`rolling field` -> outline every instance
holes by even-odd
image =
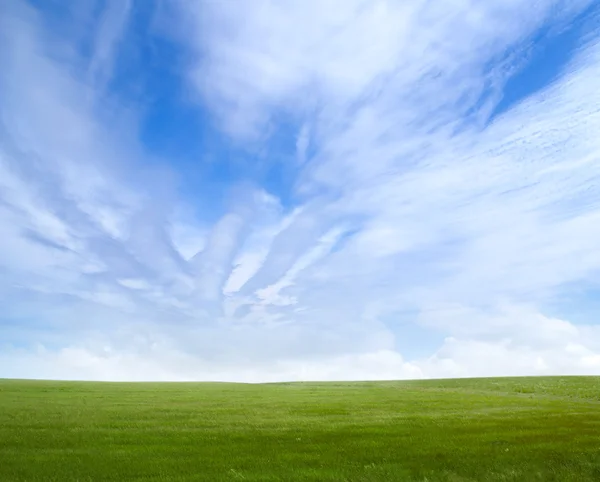
[[[391,382],[313,383],[250,385],[204,383],[105,383],[20,381],[0,380],[0,482],[13,481],[289,481],[600,481],[600,378],[570,377]]]

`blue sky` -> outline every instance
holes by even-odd
[[[114,380],[221,380],[246,381],[416,378],[540,374],[600,374],[600,140],[600,3],[589,0],[443,0],[291,0],[287,1],[89,0],[80,2],[8,0],[0,3],[0,243],[0,377]]]

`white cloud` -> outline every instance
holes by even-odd
[[[393,350],[383,348],[371,351],[359,351],[349,354],[314,354],[310,357],[295,355],[271,358],[272,354],[247,359],[231,357],[226,353],[216,358],[185,352],[167,343],[155,341],[151,338],[140,337],[136,348],[116,349],[100,342],[94,346],[68,347],[54,351],[39,347],[36,353],[8,348],[0,358],[2,366],[11,367],[5,375],[15,377],[27,377],[34,373],[41,378],[57,378],[103,380],[130,380],[151,381],[172,380],[191,381],[195,380],[257,382],[312,380],[379,380],[495,376],[597,374],[600,369],[599,333],[595,334],[596,349],[590,348],[588,336],[567,322],[530,314],[517,319],[505,319],[505,325],[526,326],[531,323],[531,336],[520,340],[508,338],[491,340],[479,339],[468,333],[468,338],[447,338],[441,348],[431,357],[409,361]],[[494,320],[479,318],[483,324],[498,325]],[[535,343],[536,338],[544,340],[541,345]],[[508,330],[506,335],[511,336],[516,332]]]
[[[519,53],[531,47],[531,36],[544,25],[561,25],[591,2],[473,2],[375,1],[263,2],[250,5],[243,2],[181,2],[195,33],[186,39],[194,58],[190,80],[232,140],[251,149],[269,142],[275,121],[283,117],[295,126],[289,162],[297,172],[292,208],[258,186],[238,186],[222,213],[178,192],[170,175],[177,162],[150,175],[133,127],[105,121],[119,113],[119,100],[104,92],[132,9],[111,3],[96,30],[95,53],[85,74],[78,69],[80,58],[56,57],[66,39],[45,29],[37,11],[15,2],[0,7],[3,63],[0,84],[7,101],[2,103],[0,133],[0,266],[8,275],[0,284],[2,299],[12,299],[11,314],[36,321],[9,336],[47,347],[35,352],[7,347],[0,365],[18,367],[0,375],[105,379],[212,379],[254,381],[313,379],[364,379],[559,373],[600,373],[600,338],[591,309],[584,306],[589,323],[577,325],[554,315],[554,305],[574,282],[593,290],[600,280],[600,231],[599,161],[600,97],[595,84],[600,74],[600,45],[594,37],[579,47],[556,81],[485,124],[509,77],[518,69]],[[448,337],[441,347],[428,355],[407,361],[396,349],[400,318]],[[478,105],[486,88],[488,101]]]
[[[207,2],[203,4],[183,2],[185,19],[192,19],[190,29],[197,33],[193,43],[203,60],[194,72],[194,81],[209,103],[223,119],[226,130],[243,136],[257,134],[270,115],[280,109],[302,112],[313,106],[312,100],[325,109],[345,107],[364,96],[373,96],[396,81],[402,90],[387,94],[400,94],[411,107],[418,107],[425,116],[431,107],[437,108],[466,94],[468,88],[476,98],[482,90],[477,79],[469,78],[465,73],[482,74],[483,63],[503,54],[508,46],[522,40],[557,10],[566,16],[584,8],[590,0],[568,2],[547,0],[534,5],[520,0],[508,2],[479,2],[464,0],[438,2],[434,8],[427,1],[417,0],[406,2],[379,0],[374,2],[329,0],[324,2],[292,0],[285,2],[262,0],[256,4]],[[437,79],[445,84],[459,82],[454,88],[442,89],[430,81]]]
[[[103,8],[94,40],[94,51],[90,62],[89,71],[89,75],[93,83],[96,83],[103,87],[105,83],[109,80],[112,74],[113,64],[117,55],[118,45],[125,30],[131,10],[131,0],[107,0]]]
[[[10,377],[28,377],[34,370],[40,378],[54,378],[86,380],[192,381],[196,380],[217,381],[234,381],[252,383],[286,380],[294,381],[309,380],[353,380],[360,379],[378,380],[408,378],[419,378],[423,375],[417,366],[404,362],[400,354],[384,351],[364,354],[305,361],[282,361],[273,363],[229,366],[225,364],[214,365],[195,358],[177,353],[158,352],[156,356],[145,357],[133,354],[112,353],[105,348],[96,353],[80,348],[65,348],[58,352],[49,352],[42,350],[38,354],[10,352],[4,357],[0,356],[0,362],[10,360],[13,367],[9,373]]]

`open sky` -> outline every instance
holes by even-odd
[[[220,380],[243,381],[365,379],[554,374],[600,374],[600,2],[596,0],[86,0],[2,0],[0,10],[0,377],[118,380]]]

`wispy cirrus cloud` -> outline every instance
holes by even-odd
[[[116,59],[120,40],[126,28],[132,5],[130,0],[123,1],[110,1],[103,5],[103,9],[99,19],[93,43],[93,53],[89,62],[89,74],[92,83],[96,82],[102,84],[106,82],[111,76],[114,61]]]
[[[385,378],[552,373],[595,373],[600,370],[599,345],[591,298],[598,283],[600,251],[594,243],[600,214],[598,185],[600,146],[593,134],[600,125],[600,98],[594,85],[600,71],[600,42],[592,27],[600,14],[591,1],[437,2],[264,2],[250,6],[240,2],[177,2],[171,27],[190,62],[181,84],[196,92],[195,108],[212,120],[260,172],[282,170],[294,180],[284,198],[262,177],[243,184],[225,169],[234,165],[216,152],[211,154],[225,167],[221,182],[232,187],[229,202],[207,205],[182,185],[191,167],[171,159],[154,160],[136,134],[144,116],[105,85],[119,72],[114,61],[136,7],[106,3],[92,35],[93,52],[87,58],[58,56],[65,38],[43,26],[42,13],[15,1],[3,7],[5,68],[0,78],[8,101],[3,103],[0,144],[2,245],[3,297],[13,299],[2,329],[9,335],[2,361],[19,360],[21,370],[7,375],[113,379],[236,379],[241,380]],[[527,91],[527,65],[546,53],[542,47],[562,34],[576,38],[564,62]],[[424,347],[408,360],[400,354],[413,327],[422,333],[410,342]],[[522,92],[515,96],[507,85],[521,76]],[[427,348],[436,337],[446,338],[436,350]],[[43,373],[33,368],[40,359],[46,364]],[[207,190],[209,180],[193,187]]]

